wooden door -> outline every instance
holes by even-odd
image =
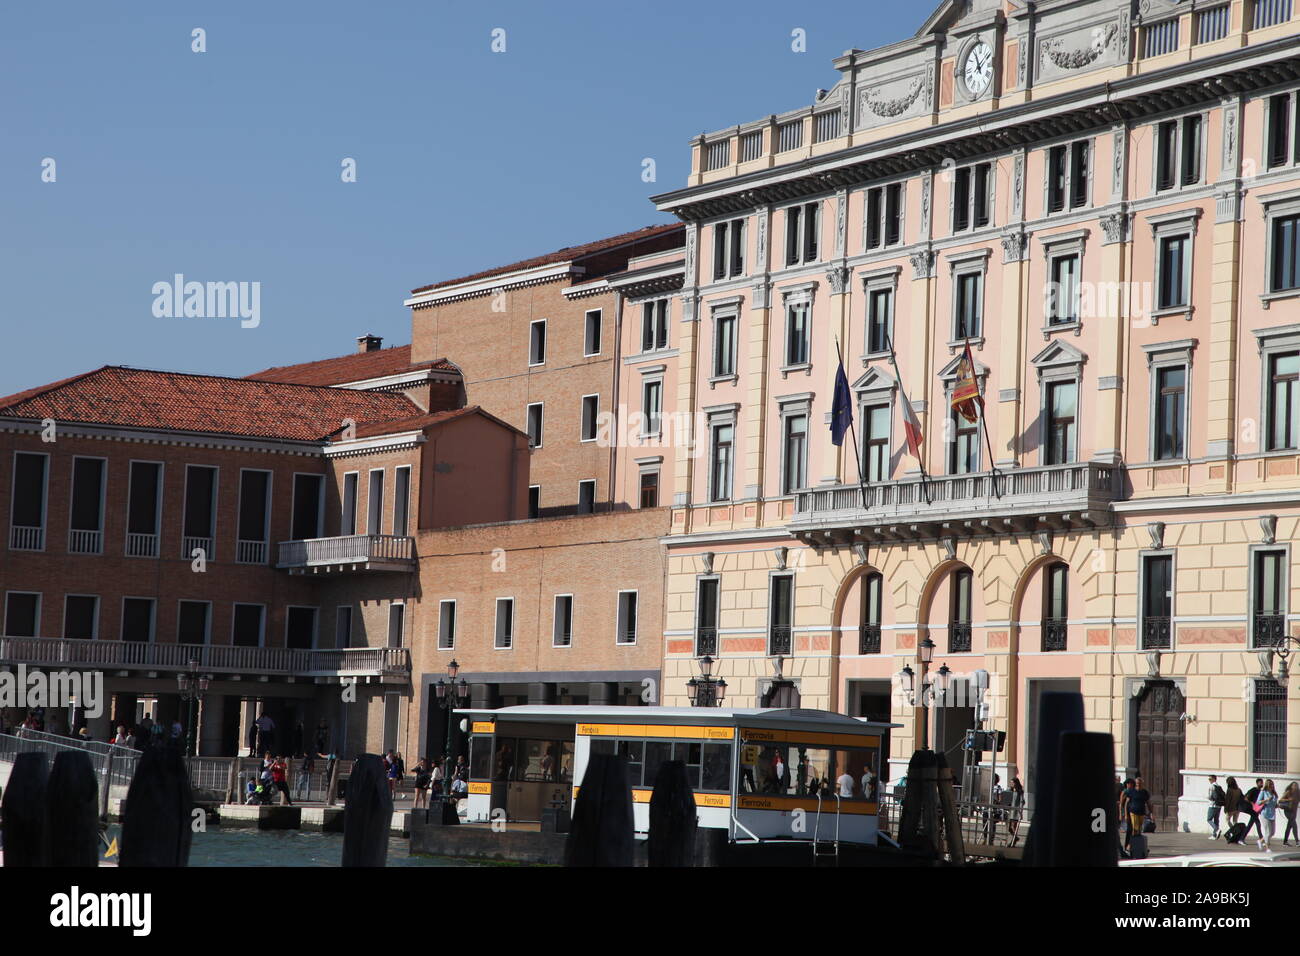
[[[1185,725],[1181,718],[1185,710],[1184,696],[1177,686],[1169,682],[1148,683],[1139,700],[1137,736],[1138,750],[1138,772],[1143,778],[1146,789],[1151,793],[1151,813],[1161,830],[1176,828],[1179,796],[1181,792],[1181,770],[1184,761]]]

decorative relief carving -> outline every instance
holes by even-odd
[[[695,258],[697,226],[690,226],[686,232],[685,269],[684,281],[690,286],[696,282],[695,272]]]
[[[1122,11],[1120,15],[1119,24],[1119,52],[1121,60],[1127,61],[1129,57],[1129,39],[1130,35],[1129,14],[1127,11]]]
[[[1024,178],[1025,160],[1024,153],[1016,154],[1014,163],[1012,205],[1014,218],[1019,219],[1023,218],[1024,200]]]
[[[768,219],[770,214],[768,210],[764,210],[758,217],[757,246],[757,261],[760,267],[766,268],[766,243]]]
[[[1094,29],[1091,41],[1087,46],[1070,50],[1064,48],[1064,40],[1058,37],[1043,41],[1040,48],[1042,57],[1062,70],[1077,70],[1089,65],[1099,59],[1115,39],[1120,30],[1118,24],[1112,23],[1104,31],[1099,27]]]
[[[1224,108],[1224,127],[1222,157],[1222,165],[1225,172],[1237,170],[1237,131],[1238,109],[1237,104],[1234,102]]]
[[[838,190],[836,197],[837,203],[837,212],[835,242],[836,256],[843,256],[846,244],[846,232],[847,190]]]
[[[1110,244],[1129,240],[1131,231],[1132,214],[1120,212],[1100,217],[1100,222],[1104,235],[1104,244]]]
[[[1003,250],[1003,263],[1006,264],[1025,260],[1028,246],[1028,234],[1018,231],[1004,234],[1000,237]]]
[[[1027,85],[1027,81],[1026,77],[1027,71],[1028,49],[1028,43],[1022,40],[1019,51],[1017,72],[1018,80],[1018,85],[1023,88]]]
[[[928,71],[925,75],[917,77],[908,89],[902,95],[892,99],[882,99],[872,90],[864,90],[861,96],[862,110],[883,118],[894,118],[900,116],[910,108],[925,94],[929,92],[931,85],[931,75]]]
[[[840,118],[840,127],[842,131],[847,132],[851,129],[851,103],[849,86],[844,86],[841,91]]]
[[[827,271],[826,276],[831,289],[831,294],[843,294],[847,289],[850,270],[846,267],[841,266],[837,267],[833,267]]]
[[[921,187],[921,236],[928,238],[930,234],[930,206],[933,176],[928,173],[923,176]]]
[[[1126,143],[1126,136],[1125,131],[1116,129],[1113,139],[1112,196],[1116,198],[1122,196],[1123,178],[1123,166]]]
[[[909,258],[913,271],[913,279],[933,278],[934,270],[936,257],[934,251],[924,250],[919,250],[910,254]]]

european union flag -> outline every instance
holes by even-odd
[[[851,429],[853,421],[852,398],[850,388],[842,362],[841,360],[838,367],[834,385],[831,421],[832,443],[837,446],[842,445],[845,433]]]

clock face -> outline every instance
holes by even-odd
[[[993,62],[993,52],[988,43],[981,41],[973,46],[969,52],[965,61],[964,72],[964,81],[969,92],[974,96],[980,96],[987,90],[992,80]]]

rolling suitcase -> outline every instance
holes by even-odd
[[[1223,836],[1228,844],[1242,844],[1249,825],[1239,822],[1230,826]]]

